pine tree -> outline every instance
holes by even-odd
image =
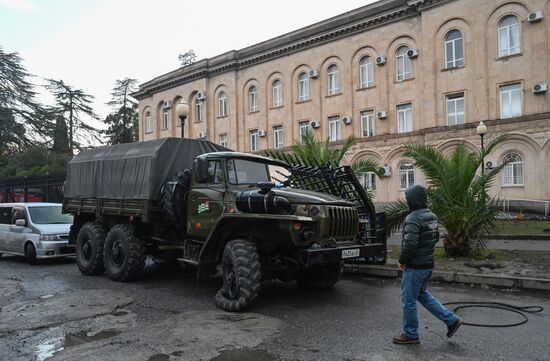
[[[116,80],[112,93],[112,100],[106,104],[112,107],[113,112],[106,117],[104,121],[109,127],[105,132],[109,139],[110,144],[126,143],[138,140],[138,108],[137,101],[129,95],[137,90],[137,79],[125,78],[121,80]]]

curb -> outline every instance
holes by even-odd
[[[513,277],[493,275],[482,275],[457,272],[439,271],[433,271],[432,280],[441,282],[486,285],[507,288],[514,288],[550,291],[550,279],[544,279],[521,277]],[[356,265],[346,264],[344,268],[345,273],[366,275],[380,277],[393,278],[397,278],[401,277],[402,272],[398,269],[372,265]]]
[[[550,235],[493,235],[488,239],[493,240],[542,240],[547,241],[545,240],[550,240]]]

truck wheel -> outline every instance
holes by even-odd
[[[303,288],[322,289],[331,289],[341,278],[343,271],[343,262],[338,263],[333,263],[320,266],[315,266],[298,272],[296,281],[298,286]]]
[[[103,251],[105,240],[105,232],[104,228],[101,224],[94,222],[87,222],[79,230],[76,240],[76,258],[78,266],[81,272],[86,275],[97,275],[102,274],[104,270],[103,259]]]
[[[144,242],[139,238],[134,236],[134,231],[132,226],[127,224],[119,224],[112,227],[109,231],[105,242],[104,255],[104,262],[106,271],[109,277],[115,281],[129,281],[137,277],[145,265],[146,256]]]
[[[25,246],[25,256],[27,260],[27,262],[31,265],[35,265],[37,262],[36,254],[36,250],[34,244],[30,242]]]
[[[256,300],[260,286],[261,280],[261,268],[257,251],[254,243],[246,240],[237,239],[229,242],[226,246],[224,250],[222,261],[223,284],[221,289],[217,293],[215,297],[215,302],[217,307],[226,311],[237,312],[242,310],[249,306]]]

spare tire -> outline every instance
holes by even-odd
[[[189,188],[192,174],[190,169],[185,169],[178,172],[176,176],[170,178],[161,188],[161,206],[164,212],[166,219],[179,231],[184,233],[186,229],[187,213],[187,209],[186,198]]]

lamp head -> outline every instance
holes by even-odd
[[[482,122],[484,121],[480,121],[480,122],[476,129],[478,134],[478,135],[482,136],[486,134],[487,130],[487,126]]]
[[[182,99],[177,105],[176,110],[177,114],[179,118],[186,118],[189,112],[189,107],[186,101]]]

